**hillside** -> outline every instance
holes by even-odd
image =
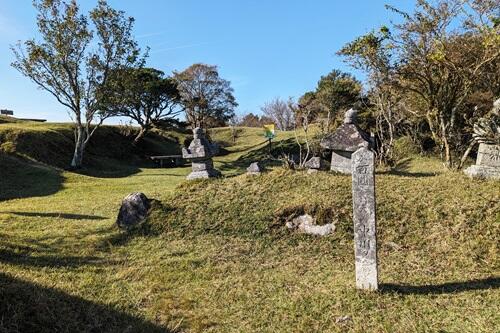
[[[215,158],[215,164],[227,177],[214,180],[185,182],[190,167],[162,169],[143,164],[137,152],[116,155],[96,149],[88,153],[91,159],[106,159],[112,167],[122,164],[132,167],[131,173],[113,172],[98,174],[99,160],[82,175],[53,167],[65,159],[50,144],[54,139],[64,146],[71,133],[65,124],[2,124],[0,134],[15,148],[4,149],[0,162],[9,175],[2,174],[2,193],[0,209],[0,294],[1,332],[57,331],[78,332],[312,332],[493,332],[500,324],[500,268],[499,264],[500,224],[500,182],[470,180],[461,173],[445,171],[437,159],[412,155],[402,159],[396,170],[377,172],[377,203],[381,291],[374,293],[365,293],[354,290],[354,263],[350,177],[326,172],[314,175],[280,168],[277,156],[294,148],[292,132],[279,132],[273,147],[274,158],[268,157],[268,147],[260,129],[242,128],[234,143],[228,128],[212,129],[209,134],[224,147],[224,154]],[[145,227],[132,237],[119,232],[114,224],[121,198],[133,191],[140,191],[157,200]],[[305,212],[312,214],[322,222],[336,221],[336,230],[332,236],[320,238],[291,233],[284,226],[286,220]],[[105,127],[96,139],[118,146],[127,144],[114,127]],[[268,171],[257,178],[242,174],[250,162],[266,160]],[[163,149],[171,149],[173,142],[183,142],[180,133],[177,140],[152,138]],[[4,184],[8,177],[10,184],[5,197]],[[137,156],[138,164],[126,157]],[[15,157],[13,151],[26,158]]]
[[[156,131],[152,132],[137,146],[132,145],[135,128],[122,126],[102,126],[91,139],[84,155],[85,167],[81,173],[101,172],[101,175],[128,174],[141,166],[153,166],[146,156],[155,155],[180,154],[180,147],[187,134],[173,131],[169,132]],[[63,169],[68,168],[74,149],[74,134],[72,126],[67,123],[44,123],[17,121],[0,123],[0,152],[18,156],[36,162]]]

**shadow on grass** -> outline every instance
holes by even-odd
[[[245,172],[246,168],[253,162],[259,162],[264,167],[277,166],[283,163],[277,158],[284,154],[292,154],[297,153],[298,147],[294,139],[288,139],[272,143],[272,151],[270,153],[268,145],[262,146],[261,148],[252,150],[241,156],[237,160],[229,162],[218,161],[221,165],[217,167],[222,171],[235,171],[239,173]],[[254,147],[262,145],[262,142]],[[249,148],[245,148],[246,151]]]
[[[402,177],[417,178],[433,177],[438,175],[438,173],[426,172],[410,172],[394,169],[389,171],[377,172],[377,174],[388,175],[394,175]]]
[[[76,173],[87,176],[97,178],[124,178],[138,173],[141,171],[141,167],[154,167],[153,164],[144,163],[141,165],[130,165],[123,161],[116,160],[112,161],[105,161],[105,157],[101,159],[103,160],[98,163],[89,163],[85,165],[82,169],[74,170],[70,170]]]
[[[61,190],[64,180],[60,170],[31,162],[20,158],[0,153],[0,176],[1,182],[0,201],[4,200],[19,199],[23,198],[47,196],[54,194]]]
[[[155,332],[174,333],[172,331],[126,313],[117,310],[105,305],[95,303],[76,296],[69,295],[61,291],[21,280],[0,272],[0,332],[87,332]]]
[[[394,175],[402,177],[416,178],[433,177],[438,175],[440,173],[426,172],[410,172],[409,170],[412,162],[412,158],[404,158],[398,162],[394,168],[388,171],[377,172],[377,174],[388,175]]]
[[[418,295],[441,294],[450,294],[476,290],[499,289],[500,287],[500,277],[490,277],[483,279],[478,279],[469,281],[457,282],[451,282],[433,285],[423,285],[419,286],[409,285],[387,284],[382,284],[380,290],[384,293],[396,293],[408,295],[414,294]]]
[[[7,249],[0,249],[0,262],[21,266],[38,267],[63,268],[64,267],[76,267],[88,265],[95,265],[102,263],[111,264],[110,260],[102,262],[101,258],[87,256],[83,257],[79,256],[66,256],[54,255],[32,256],[27,253],[21,253]]]
[[[55,213],[49,212],[51,213],[43,212],[45,213],[37,212],[16,212],[10,211],[12,212],[5,212],[3,213],[18,215],[18,216],[33,217],[49,217],[66,219],[75,220],[103,220],[107,219],[106,217],[90,215],[79,214],[59,213],[53,212]]]

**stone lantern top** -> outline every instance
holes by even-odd
[[[345,113],[344,124],[356,124],[357,120],[357,115],[358,111],[352,108]]]
[[[362,147],[371,147],[371,139],[369,134],[361,130],[356,123],[357,119],[357,110],[353,109],[349,109],[345,114],[344,122],[335,132],[325,137],[320,144],[323,148],[349,152],[353,152]]]
[[[193,139],[188,148],[182,148],[182,154],[184,159],[197,159],[210,158],[216,155],[216,148],[207,140],[205,135],[203,129],[198,127],[193,130]]]

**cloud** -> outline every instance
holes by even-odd
[[[136,36],[137,39],[141,39],[151,37],[159,36],[163,35],[167,33],[167,31],[157,31],[159,32],[154,32],[142,34]]]

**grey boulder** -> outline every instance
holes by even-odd
[[[116,222],[119,228],[126,230],[130,229],[144,221],[148,214],[151,206],[150,201],[145,194],[139,192],[135,192],[128,195],[123,199]]]
[[[260,175],[262,170],[258,162],[253,162],[255,163],[251,163],[249,167],[247,169],[247,174],[252,175]]]

